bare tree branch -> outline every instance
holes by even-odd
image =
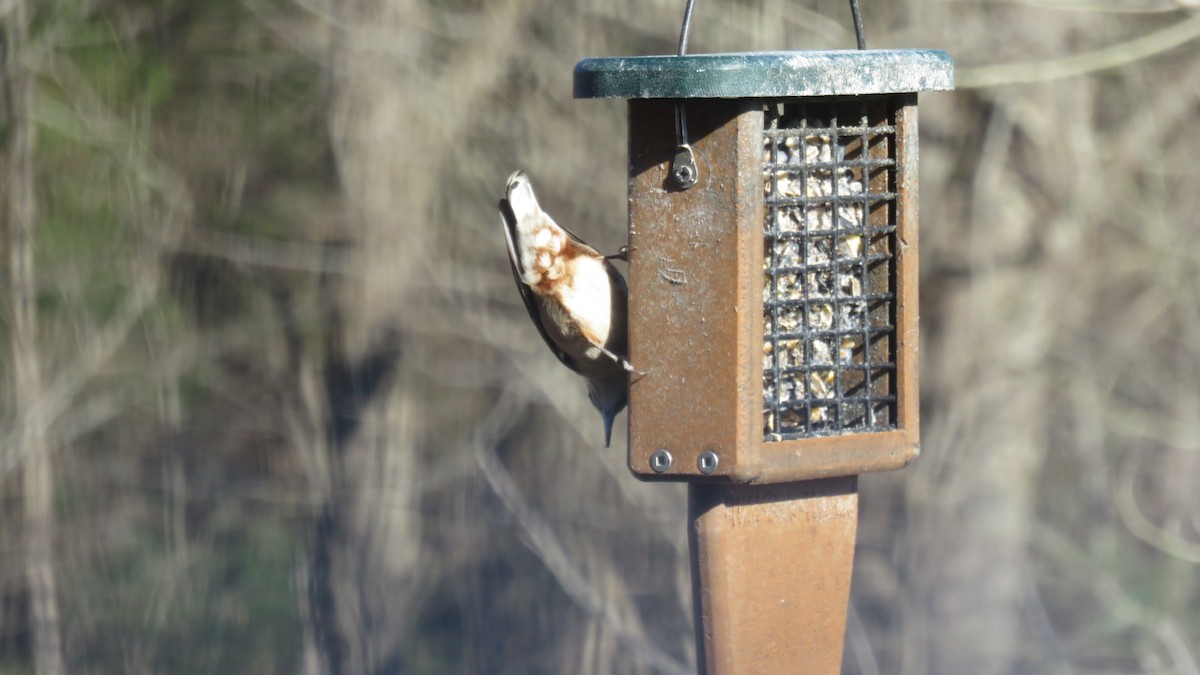
[[[1088,52],[1035,62],[981,66],[957,69],[955,76],[956,86],[960,89],[982,88],[1050,81],[1089,74],[1130,64],[1168,51],[1200,37],[1200,14],[1161,30],[1124,42]]]
[[[494,452],[494,444],[511,429],[515,419],[519,417],[519,407],[511,395],[505,393],[476,428],[470,441],[472,450],[483,474],[493,491],[516,520],[525,536],[523,540],[540,559],[572,601],[595,620],[612,632],[619,642],[629,648],[643,660],[663,673],[686,675],[689,669],[643,637],[625,629],[602,601],[599,595],[570,560],[566,550],[545,520],[529,505],[510,475]]]
[[[35,85],[26,50],[29,26],[26,2],[19,0],[6,9],[3,34],[3,82],[8,141],[5,153],[7,168],[5,183],[7,206],[8,289],[12,315],[10,331],[10,399],[18,429],[14,452],[27,458],[22,471],[23,504],[25,520],[25,571],[29,595],[34,661],[38,675],[56,675],[65,672],[53,547],[53,471],[40,399],[42,384],[33,247],[36,222],[34,149],[35,127],[33,118]]]
[[[1137,454],[1132,452],[1127,455],[1118,474],[1114,500],[1123,523],[1131,534],[1140,540],[1166,554],[1194,564],[1200,564],[1200,543],[1189,541],[1158,526],[1148,519],[1139,507],[1134,492],[1135,475],[1137,471],[1136,462]]]

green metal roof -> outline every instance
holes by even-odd
[[[574,97],[594,99],[675,98],[773,98],[778,97],[856,95],[953,90],[953,62],[945,52],[933,50],[839,50],[835,51],[809,51],[590,58],[581,60],[574,70]]]

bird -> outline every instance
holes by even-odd
[[[520,169],[507,178],[505,197],[498,202],[512,271],[520,295],[536,328],[548,347],[561,363],[585,379],[590,400],[602,416],[606,448],[610,446],[613,419],[628,403],[630,373],[635,372],[628,359],[627,309],[628,291],[626,281],[610,259],[625,257],[625,252],[606,257],[557,223],[541,208],[527,174]]]

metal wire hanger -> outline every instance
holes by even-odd
[[[692,150],[688,141],[686,114],[682,100],[675,103],[675,125],[677,145],[671,167],[671,176],[679,190],[685,190],[695,185],[698,179],[698,173]],[[678,46],[677,56],[685,56],[695,0],[687,0]]]
[[[680,190],[685,190],[695,185],[699,177],[688,135],[686,112],[682,100],[675,103],[675,114],[676,148],[672,162],[670,176]],[[686,56],[687,45],[694,8],[695,0],[687,0],[678,43],[677,56]],[[866,50],[865,32],[858,0],[849,0],[856,39],[857,49]]]

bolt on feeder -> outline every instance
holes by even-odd
[[[918,455],[917,380],[917,92],[953,89],[953,63],[944,52],[920,50],[861,50],[587,58],[575,66],[574,97],[629,100],[629,360],[640,373],[631,384],[629,467],[645,479],[720,479],[736,483],[777,483],[901,468]]]

